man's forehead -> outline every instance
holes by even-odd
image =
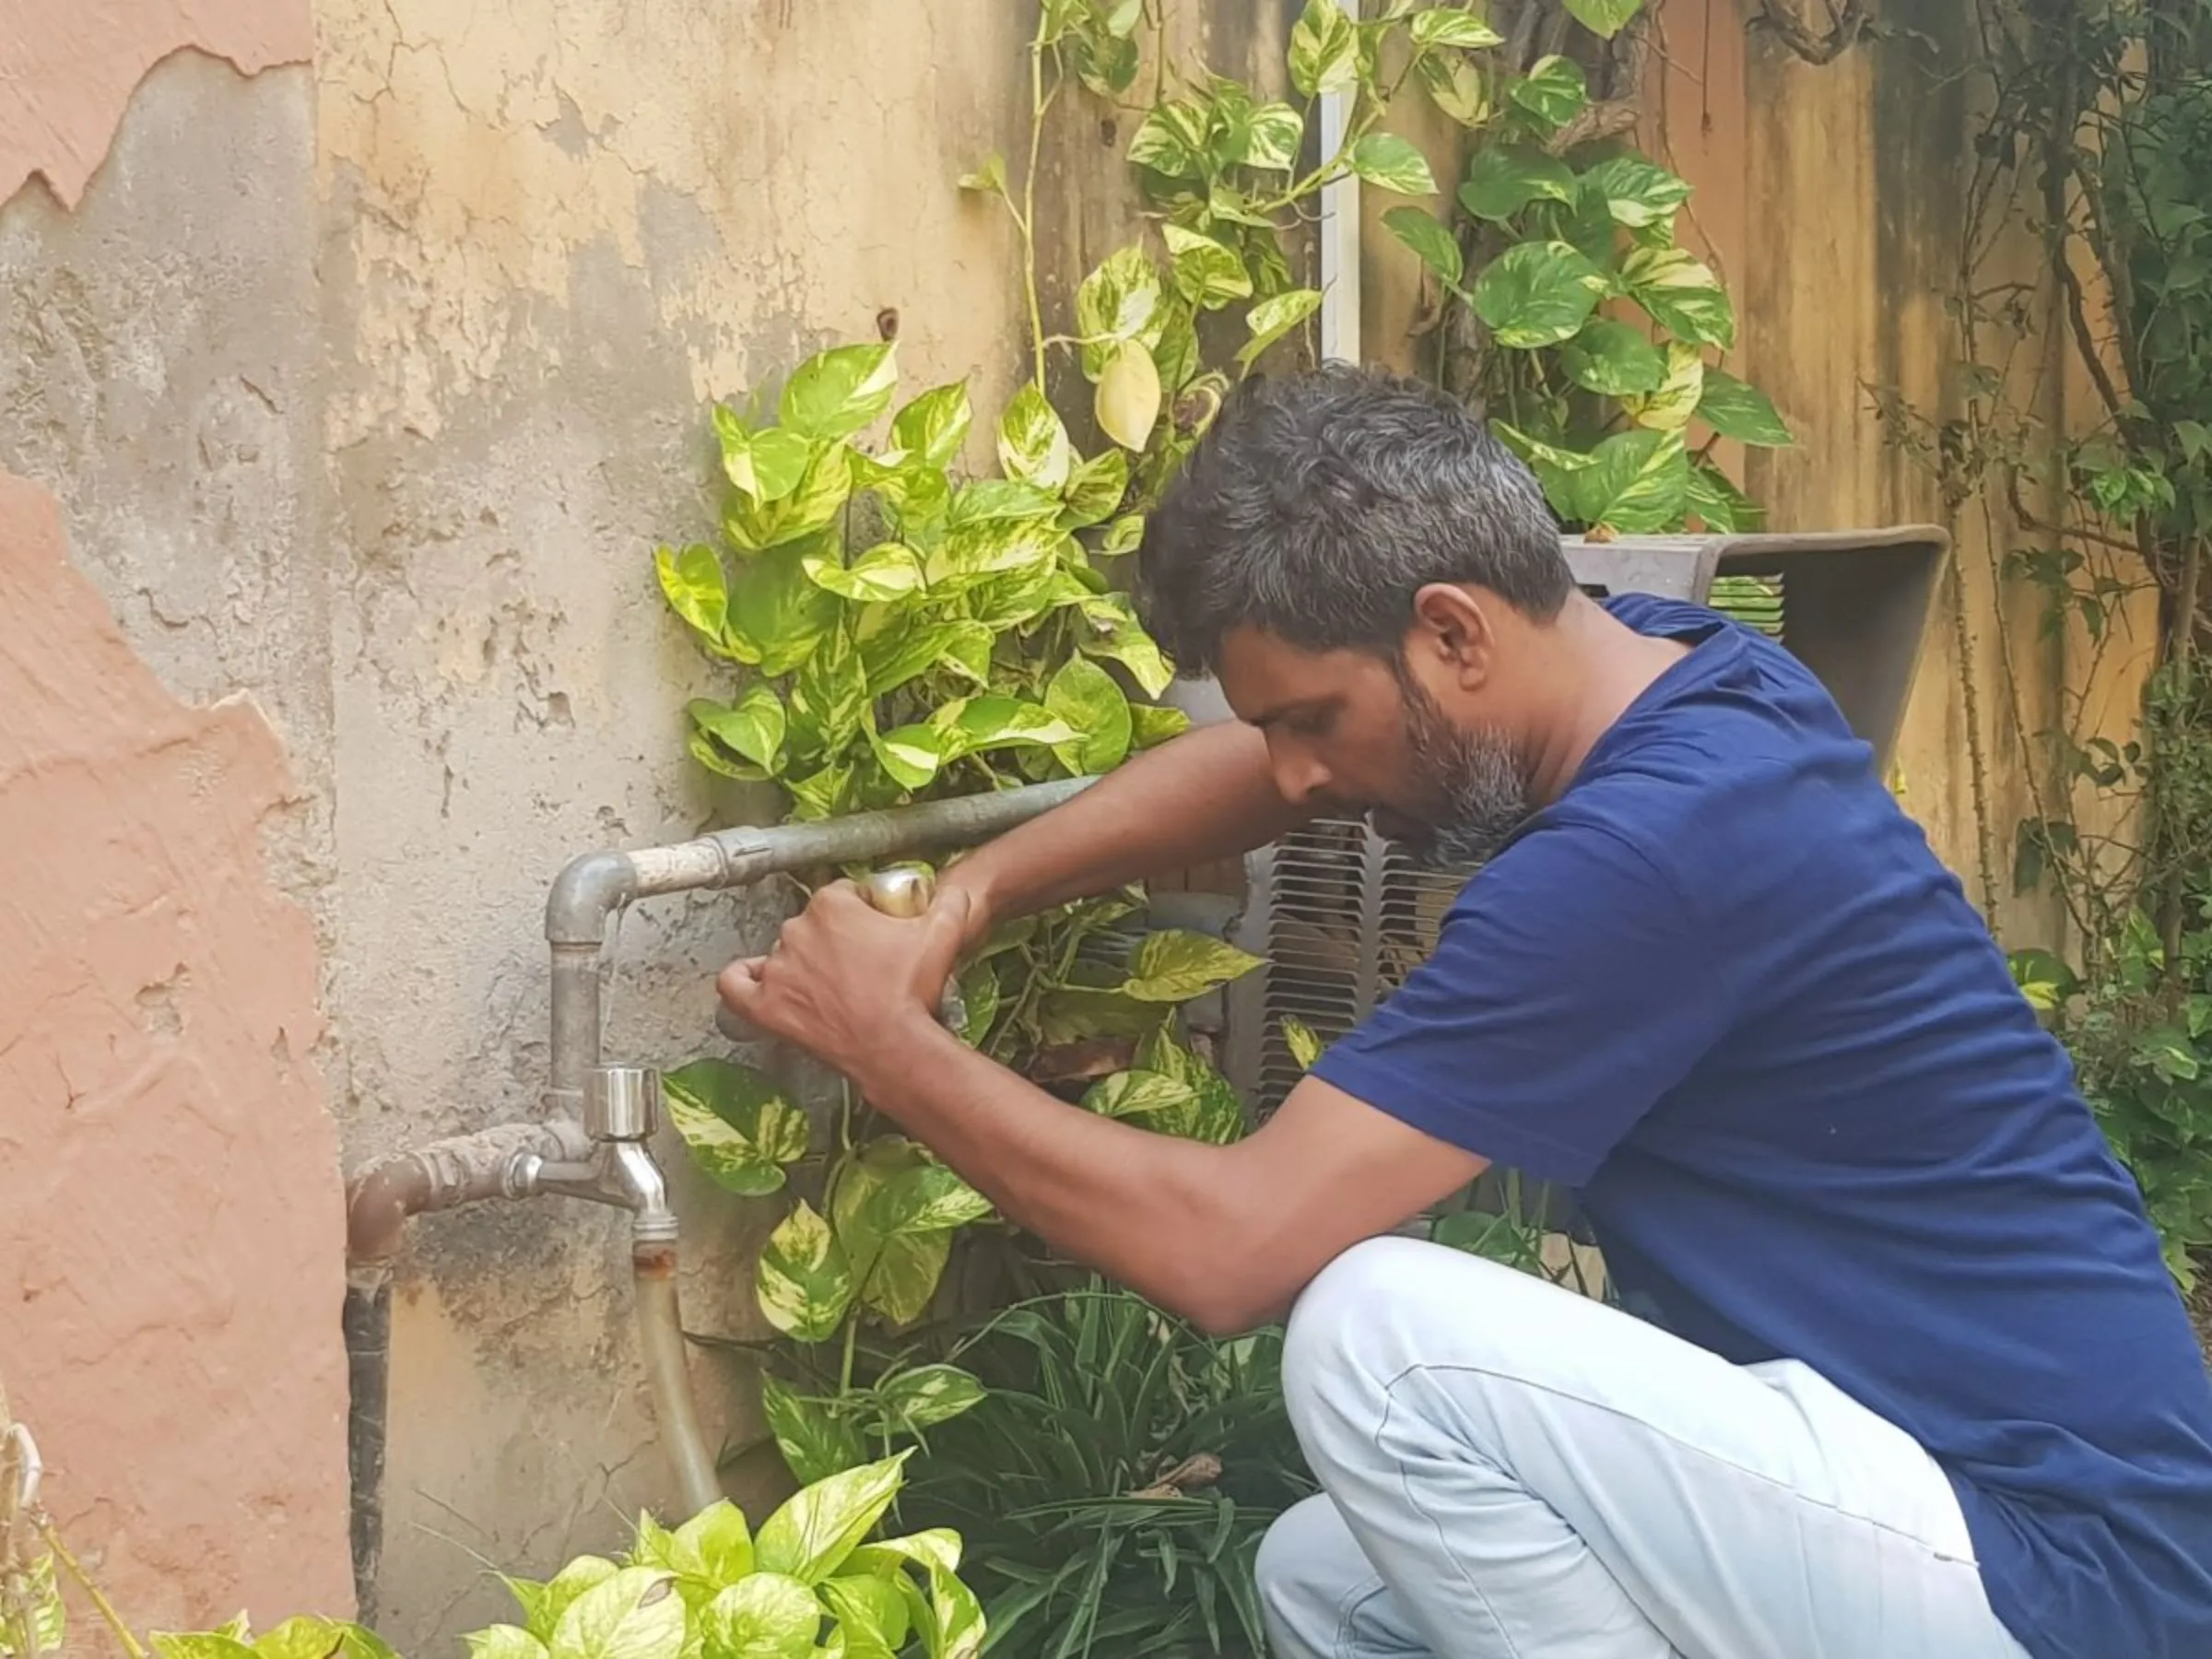
[[[1220,650],[1218,677],[1222,691],[1240,718],[1257,724],[1296,707],[1339,700],[1371,678],[1387,677],[1387,666],[1371,654],[1342,648],[1313,652],[1258,628],[1240,628],[1224,636]]]

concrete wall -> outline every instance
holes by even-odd
[[[1026,150],[1028,70],[1020,7],[897,7],[864,0],[649,9],[602,0],[454,9],[422,0],[321,0],[312,18],[312,66],[243,72],[310,53],[304,10],[287,34],[182,36],[162,0],[98,0],[99,39],[76,32],[83,0],[0,0],[0,43],[20,13],[41,31],[1,60],[41,118],[0,127],[0,281],[17,348],[0,359],[0,467],[43,486],[137,663],[188,706],[247,692],[280,741],[290,781],[256,809],[261,836],[227,844],[239,880],[274,882],[312,923],[276,983],[223,982],[261,1026],[319,994],[326,1035],[288,1019],[295,1077],[324,1091],[282,1119],[281,1206],[321,1238],[222,1263],[220,1284],[283,1312],[290,1347],[241,1325],[272,1378],[257,1409],[317,1510],[296,1544],[312,1568],[259,1580],[218,1553],[159,1583],[126,1571],[117,1592],[159,1622],[343,1605],[346,1571],[335,1232],[344,1166],[441,1134],[535,1113],[545,1063],[544,890],[569,856],[777,810],[772,801],[711,792],[683,753],[682,701],[716,682],[661,608],[649,548],[711,522],[706,402],[775,380],[808,348],[894,327],[911,387],[971,375],[979,410],[995,410],[1025,361],[1016,241],[996,208],[954,187],[986,149]],[[504,1609],[486,1563],[527,1573],[614,1541],[635,1511],[671,1495],[638,1376],[619,1218],[551,1202],[429,1219],[414,1230],[394,1297],[380,1626],[409,1651],[434,1652]],[[783,899],[640,906],[611,952],[612,1043],[622,1056],[672,1065],[711,1041],[711,971],[763,931]],[[1072,99],[1048,132],[1040,223],[1049,312],[1130,224],[1115,135]],[[756,1337],[747,1249],[776,1216],[689,1182],[676,1156],[690,1327]],[[23,1410],[68,1452],[118,1420],[78,1413],[56,1370],[29,1371],[50,1333],[9,1323],[1,1354]],[[1280,59],[1280,25],[1189,6],[1180,44],[1232,67]],[[758,1436],[747,1368],[711,1354],[696,1361],[711,1435],[740,1446]],[[202,1538],[247,1497],[197,1464],[200,1496],[143,1534]],[[84,1547],[107,1548],[112,1462],[67,1470]],[[183,1208],[232,1205],[237,1169],[162,1157]],[[133,1145],[177,1141],[210,1102],[194,1095],[134,1119]],[[116,1454],[166,1468],[170,1449],[123,1435]],[[18,918],[0,908],[0,955],[15,948]],[[0,1208],[24,1181],[0,1169]],[[67,1197],[91,1184],[78,1153]]]

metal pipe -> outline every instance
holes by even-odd
[[[521,1159],[533,1158],[550,1163],[583,1159],[592,1146],[578,1122],[564,1120],[548,1123],[506,1124],[399,1153],[374,1162],[348,1184],[347,1259],[350,1272],[371,1280],[387,1265],[408,1218],[492,1197],[520,1198],[528,1194],[518,1180]]]
[[[640,1236],[632,1250],[633,1280],[641,1354],[653,1410],[668,1450],[688,1516],[699,1513],[723,1497],[720,1480],[700,1423],[688,1375],[687,1350],[682,1330],[677,1277],[677,1248],[675,1241],[649,1241]]]
[[[1096,780],[1081,778],[818,822],[728,830],[666,847],[589,853],[569,863],[548,891],[545,928],[551,953],[548,1122],[503,1124],[379,1160],[349,1183],[347,1331],[353,1374],[352,1458],[357,1594],[371,1606],[380,1544],[390,1262],[407,1218],[487,1198],[560,1194],[629,1209],[641,1341],[653,1407],[687,1505],[701,1510],[721,1495],[688,1382],[677,1288],[677,1227],[662,1171],[646,1144],[657,1117],[657,1083],[605,1065],[599,959],[610,918],[631,901],[656,895],[747,885],[778,873],[974,844],[1009,830],[1067,800]]]

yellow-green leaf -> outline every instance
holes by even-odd
[[[1418,63],[1418,72],[1431,101],[1442,114],[1463,127],[1475,128],[1486,124],[1492,114],[1484,77],[1472,63],[1463,57],[1431,53],[1421,56]]]
[[[729,601],[725,574],[720,556],[711,547],[695,543],[678,550],[664,546],[655,552],[656,575],[669,607],[700,635],[710,648],[723,653]]]
[[[1171,222],[1162,227],[1162,235],[1171,254],[1171,270],[1177,290],[1191,304],[1204,310],[1216,310],[1234,300],[1249,298],[1253,290],[1250,275],[1238,253],[1218,241]]]
[[[1383,214],[1384,224],[1394,236],[1414,252],[1423,264],[1447,288],[1456,287],[1463,275],[1463,260],[1457,240],[1451,229],[1424,209],[1404,205]]]
[[[940,708],[931,718],[930,724],[944,735],[947,759],[994,748],[1025,746],[1052,746],[1070,741],[1077,734],[1048,709],[1009,696],[992,694],[954,701]]]
[[[999,423],[996,447],[1000,465],[1008,477],[1056,491],[1064,487],[1074,465],[1074,452],[1063,422],[1034,382],[1025,382],[1010,401]]]
[[[1288,67],[1293,87],[1309,98],[1326,92],[1341,91],[1357,84],[1359,70],[1359,43],[1355,27],[1336,0],[1309,0],[1293,28],[1288,52]]]
[[[1094,414],[1100,429],[1109,438],[1130,451],[1144,451],[1159,415],[1162,394],[1159,373],[1148,348],[1138,339],[1123,340],[1100,371],[1094,400]]]
[[[718,1588],[735,1583],[752,1571],[753,1556],[751,1535],[742,1511],[726,1500],[720,1500],[686,1522],[675,1533],[678,1544],[698,1564],[701,1575]]]
[[[951,1364],[935,1363],[898,1371],[876,1387],[876,1402],[886,1417],[912,1433],[947,1421],[971,1408],[985,1397],[984,1385],[971,1373]]]
[[[701,1630],[706,1651],[716,1659],[811,1659],[825,1612],[819,1601],[806,1582],[775,1571],[757,1571],[719,1593],[701,1613]]]
[[[776,1329],[802,1342],[821,1342],[834,1333],[853,1299],[853,1279],[842,1249],[825,1218],[803,1199],[772,1232],[758,1263],[756,1277],[757,1296],[765,1316]]]
[[[1133,725],[1133,747],[1140,750],[1155,747],[1186,732],[1192,724],[1188,715],[1179,709],[1167,706],[1135,703],[1131,708]]]
[[[1081,610],[1088,629],[1077,640],[1078,648],[1087,654],[1116,661],[1128,669],[1146,697],[1158,697],[1171,682],[1174,673],[1156,643],[1143,629],[1127,596],[1117,593],[1091,596],[1081,602]]]
[[[1135,1069],[1117,1073],[1097,1081],[1085,1093],[1082,1103],[1086,1109],[1105,1117],[1124,1118],[1159,1112],[1186,1113],[1197,1104],[1196,1089],[1183,1080],[1156,1071]]]
[[[942,763],[942,735],[925,724],[910,724],[879,735],[870,731],[871,747],[883,769],[906,790],[920,789],[932,782]]]
[[[759,1530],[755,1552],[759,1571],[784,1573],[809,1585],[835,1572],[881,1519],[902,1485],[905,1453],[848,1470],[806,1487],[778,1510]]]
[[[1497,222],[1506,221],[1535,200],[1572,203],[1579,186],[1572,170],[1567,163],[1534,147],[1509,145],[1485,145],[1476,150],[1458,194],[1461,204],[1476,218]]]
[[[975,1594],[964,1583],[946,1571],[932,1569],[930,1596],[935,1627],[928,1647],[931,1659],[975,1659],[982,1651],[987,1630],[985,1615]]]
[[[1670,340],[1665,350],[1665,375],[1660,386],[1648,394],[1623,398],[1624,406],[1639,426],[1677,432],[1687,427],[1699,407],[1703,390],[1706,371],[1700,347],[1687,341]]]
[[[795,488],[763,505],[741,500],[731,503],[724,517],[724,532],[739,550],[757,552],[813,535],[835,524],[853,488],[853,453],[843,442],[817,443]]]
[[[1735,319],[1730,300],[1712,270],[1682,248],[1632,248],[1622,261],[1621,276],[1629,294],[1659,324],[1678,338],[1727,350],[1735,342]]]
[[[1102,372],[1121,344],[1139,338],[1154,322],[1164,297],[1159,272],[1141,247],[1131,245],[1115,251],[1080,284],[1076,299],[1077,324],[1082,342],[1085,374],[1095,381]]]
[[[910,547],[895,541],[877,544],[848,566],[841,562],[833,549],[825,548],[803,556],[802,568],[815,584],[843,598],[865,603],[883,603],[898,600],[920,591],[924,582],[921,558]]]
[[[1580,65],[1570,58],[1555,54],[1538,60],[1525,77],[1512,86],[1509,94],[1512,101],[1545,125],[1555,130],[1562,128],[1588,105],[1586,78]]]
[[[1127,492],[1129,471],[1127,453],[1116,447],[1104,452],[1075,468],[1067,481],[1064,497],[1064,510],[1057,522],[1058,527],[1069,531],[1102,522],[1117,511]]]
[[[1079,735],[1060,751],[1071,769],[1078,773],[1100,774],[1119,765],[1128,753],[1134,732],[1128,700],[1110,674],[1087,658],[1077,656],[1065,664],[1048,684],[1043,704]]]
[[[998,152],[992,150],[975,169],[959,177],[958,185],[964,190],[1004,195],[1008,188],[1006,159]]]
[[[1195,932],[1170,929],[1147,934],[1132,957],[1130,976],[1122,988],[1125,994],[1143,1002],[1181,1003],[1241,976],[1261,965],[1261,959],[1221,940]]]
[[[548,1651],[543,1641],[528,1631],[512,1625],[497,1624],[466,1634],[465,1640],[469,1659],[547,1659]],[[165,1655],[165,1659],[184,1659],[183,1655]]]
[[[823,1479],[866,1462],[867,1452],[855,1425],[819,1401],[797,1394],[773,1376],[762,1377],[763,1418],[789,1470],[803,1484]]]
[[[687,1636],[687,1606],[676,1591],[672,1575],[649,1567],[621,1569],[578,1597],[561,1614],[548,1645],[552,1659],[679,1659]]]
[[[731,409],[718,405],[712,413],[725,474],[732,485],[757,505],[775,500],[797,488],[813,456],[813,447],[803,435],[779,428],[753,430]]]
[[[1471,297],[1473,307],[1500,345],[1518,349],[1530,349],[1555,345],[1572,337],[1591,316],[1608,286],[1604,273],[1571,245],[1559,241],[1515,243],[1485,268],[1477,280]]]
[[[1642,7],[1643,0],[1564,0],[1567,11],[1585,27],[1603,38],[1611,39],[1634,18]]]
[[[1310,1069],[1323,1053],[1324,1045],[1318,1034],[1303,1021],[1292,1017],[1285,1017],[1280,1025],[1286,1046],[1293,1060],[1302,1069]]]
[[[1253,305],[1245,318],[1250,339],[1236,356],[1239,366],[1247,371],[1262,353],[1296,329],[1319,308],[1323,297],[1317,288],[1292,288]]]
[[[916,396],[898,412],[892,422],[892,443],[930,468],[947,466],[959,453],[971,425],[972,412],[966,383],[956,382],[935,387]]]
[[[1365,182],[1397,194],[1421,195],[1435,194],[1437,186],[1425,156],[1408,140],[1393,133],[1373,133],[1358,139],[1350,148],[1347,159],[1352,171]]]
[[[842,1659],[895,1659],[911,1634],[912,1621],[907,1590],[895,1579],[863,1573],[843,1575],[824,1580],[818,1588],[837,1623],[837,1635],[842,1643]]]
[[[1609,437],[1593,452],[1592,464],[1575,476],[1573,516],[1591,525],[1602,524],[1623,534],[1644,534],[1672,527],[1683,514],[1691,473],[1681,431],[1640,429]]]
[[[762,769],[772,770],[780,759],[787,729],[784,708],[771,687],[756,680],[747,686],[735,703],[726,705],[701,699],[687,704],[687,712],[698,730],[711,735],[719,744]]]
[[[1704,374],[1702,394],[1696,410],[1697,417],[1720,434],[1751,445],[1779,447],[1794,444],[1794,437],[1767,395],[1747,382],[1718,369],[1708,369]]]
[[[1445,5],[1415,14],[1409,29],[1415,43],[1427,47],[1443,46],[1483,51],[1503,44],[1503,38],[1479,17]]]
[[[809,1135],[807,1118],[766,1075],[749,1066],[712,1058],[696,1061],[664,1075],[663,1086],[671,1121],[702,1171],[722,1186],[744,1195],[764,1195],[783,1187],[785,1168],[806,1155]]]
[[[1594,317],[1561,347],[1561,364],[1571,380],[1585,389],[1606,396],[1624,397],[1654,392],[1667,380],[1668,363],[1648,335],[1632,325],[1614,319]]]
[[[1641,229],[1662,222],[1670,223],[1675,213],[1692,194],[1690,184],[1677,175],[1640,156],[1619,155],[1597,162],[1583,174],[1583,183],[1603,197],[1613,222],[1631,229]]]
[[[825,441],[844,439],[870,425],[888,409],[898,383],[892,342],[839,346],[804,361],[785,383],[780,405],[782,425],[804,436]]]

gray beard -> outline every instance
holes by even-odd
[[[1451,868],[1487,862],[1528,818],[1533,810],[1524,767],[1506,736],[1492,730],[1465,731],[1453,724],[1422,688],[1403,678],[1409,749],[1430,799],[1424,834],[1402,844],[1418,862],[1431,868]]]

